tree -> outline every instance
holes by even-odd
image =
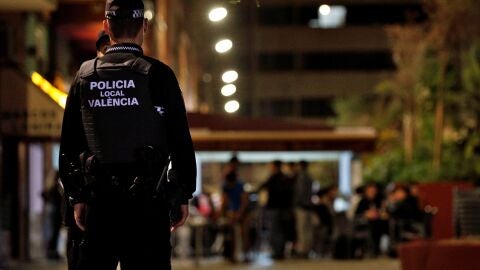
[[[429,19],[423,24],[411,24],[391,26],[387,30],[390,38],[394,61],[397,69],[392,78],[379,84],[376,99],[368,102],[363,111],[373,115],[369,119],[361,118],[363,122],[370,122],[379,129],[381,144],[376,154],[370,157],[365,176],[368,180],[403,181],[474,180],[480,176],[480,1],[472,0],[423,0]],[[397,132],[403,136],[390,136],[388,140],[383,140],[382,134],[392,134]],[[361,98],[353,97],[354,103],[358,105]],[[372,107],[385,109],[380,112],[371,109]],[[369,104],[383,104],[378,107]],[[351,115],[364,115],[359,112]],[[344,105],[351,101],[342,101]]]
[[[461,68],[461,61],[462,51],[468,50],[471,47],[479,33],[480,1],[476,0],[424,0],[424,4],[429,16],[427,41],[433,53],[438,61],[438,76],[435,89],[435,95],[436,99],[435,108],[435,135],[433,151],[433,167],[438,170],[440,166],[442,158],[442,148],[444,136],[445,120],[445,103],[446,95],[453,89],[449,89],[446,79],[448,75],[449,69],[458,70]],[[457,82],[452,85],[457,88]]]
[[[419,107],[425,97],[425,89],[420,82],[420,75],[423,68],[424,52],[426,48],[426,43],[422,38],[426,32],[421,25],[405,25],[403,26],[397,25],[386,28],[391,40],[393,59],[398,69],[390,82],[390,92],[401,101],[402,107],[402,127],[403,143],[405,154],[405,161],[408,163],[413,160],[414,143],[416,138],[418,113]]]

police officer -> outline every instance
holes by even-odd
[[[78,270],[114,269],[119,261],[122,270],[141,269],[170,269],[170,232],[183,225],[188,215],[188,201],[195,189],[196,167],[194,152],[186,116],[185,106],[175,75],[169,67],[157,60],[144,56],[141,46],[148,25],[143,15],[144,8],[142,0],[107,0],[105,14],[104,29],[111,39],[111,45],[104,56],[83,63],[72,84],[65,109],[60,150],[60,173],[65,192],[74,208],[75,223],[84,233],[80,246],[78,264],[71,267]],[[163,188],[164,172],[170,160],[176,174],[171,181],[176,183],[174,190]],[[180,216],[172,222],[170,213],[172,200],[180,204]]]

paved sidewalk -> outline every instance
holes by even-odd
[[[313,261],[291,260],[280,262],[273,262],[269,260],[261,260],[261,261],[249,264],[231,264],[219,259],[212,260],[204,260],[196,267],[192,261],[173,261],[173,270],[180,270],[201,269],[210,270],[214,269],[231,270],[308,270],[318,269],[339,270],[400,270],[399,262],[395,260],[385,259],[354,261],[334,261],[330,260],[320,261]],[[38,263],[34,263],[17,265],[10,270],[67,270],[64,262],[60,263],[54,263],[40,262]]]

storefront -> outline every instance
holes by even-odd
[[[9,233],[10,248],[13,256],[23,259],[33,257],[42,257],[43,241],[38,236],[43,234],[43,225],[44,204],[41,194],[44,189],[54,181],[52,178],[57,167],[56,158],[57,147],[63,115],[63,108],[43,90],[55,91],[54,87],[46,81],[40,81],[34,76],[29,75],[18,66],[6,66],[1,69],[0,77],[1,87],[1,111],[2,119],[1,123],[2,145],[1,196],[3,208],[2,221],[4,227]]]

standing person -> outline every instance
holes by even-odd
[[[110,38],[108,34],[103,30],[99,32],[98,37],[96,43],[97,58],[103,57],[106,53],[107,48],[110,46]]]
[[[333,251],[332,248],[333,236],[335,229],[335,222],[334,217],[335,213],[333,205],[336,198],[338,194],[338,187],[335,185],[331,185],[321,189],[317,193],[318,199],[317,203],[313,206],[313,210],[319,220],[319,224],[315,231],[315,244],[314,248],[321,256],[331,255]]]
[[[223,185],[222,204],[222,209],[228,221],[225,240],[227,239],[224,249],[224,254],[226,258],[233,262],[236,262],[236,247],[239,242],[242,243],[245,238],[239,239],[237,238],[243,234],[236,231],[243,231],[242,226],[243,220],[248,203],[248,196],[244,189],[244,183],[238,179],[237,173],[235,171],[231,171],[225,176],[225,180]]]
[[[289,177],[294,180],[297,178],[298,174],[298,170],[297,163],[292,161],[293,162],[288,162],[286,168],[286,173],[287,177]]]
[[[311,202],[313,180],[308,170],[308,163],[305,161],[299,161],[299,171],[295,180],[294,191],[294,198],[295,216],[297,237],[296,250],[297,255],[302,258],[307,258],[312,245],[311,242],[313,236],[312,231],[312,200]]]
[[[85,233],[81,242],[78,270],[95,270],[114,269],[119,261],[122,270],[143,269],[171,269],[170,259],[171,255],[170,232],[183,225],[188,217],[188,201],[195,189],[196,167],[194,152],[186,116],[185,106],[175,75],[169,67],[157,60],[144,56],[141,46],[149,23],[143,17],[144,7],[142,0],[106,0],[106,18],[103,23],[105,32],[110,36],[111,44],[104,56],[83,63],[72,85],[67,101],[62,130],[60,157],[60,172],[65,191],[73,206],[76,225]],[[170,159],[176,176],[170,183],[176,183],[176,188],[165,187],[165,174]],[[170,218],[172,201],[181,206],[179,218]]]
[[[47,253],[46,255],[49,260],[59,260],[60,256],[58,252],[58,243],[62,222],[62,215],[61,211],[62,201],[62,197],[58,189],[57,182],[59,175],[57,170],[54,175],[54,178],[50,180],[48,185],[46,189],[42,192],[42,196],[45,202],[47,211],[48,223],[50,231],[49,237],[47,245]]]
[[[293,210],[293,182],[282,171],[282,162],[278,160],[272,163],[271,168],[271,175],[265,183],[259,189],[265,189],[268,193],[268,199],[266,207],[270,217],[271,225],[271,244],[273,252],[272,257],[274,259],[284,259],[285,255],[285,247],[294,229]]]
[[[7,247],[6,247],[8,243],[6,238],[4,234],[5,234],[5,228],[6,224],[5,220],[7,219],[5,196],[1,196],[3,197],[0,197],[0,244],[1,242],[0,249],[0,270],[4,270],[8,269],[8,262]],[[0,188],[0,194],[1,194],[2,190]]]
[[[79,260],[80,246],[83,236],[83,231],[77,226],[74,218],[74,214],[73,207],[69,204],[68,199],[64,197],[64,202],[63,223],[67,228],[67,249],[66,247],[67,254],[68,270],[77,269],[78,262]],[[110,38],[108,34],[103,30],[99,32],[97,40],[95,45],[97,58],[100,58],[104,56],[106,52],[106,50],[110,44]]]

